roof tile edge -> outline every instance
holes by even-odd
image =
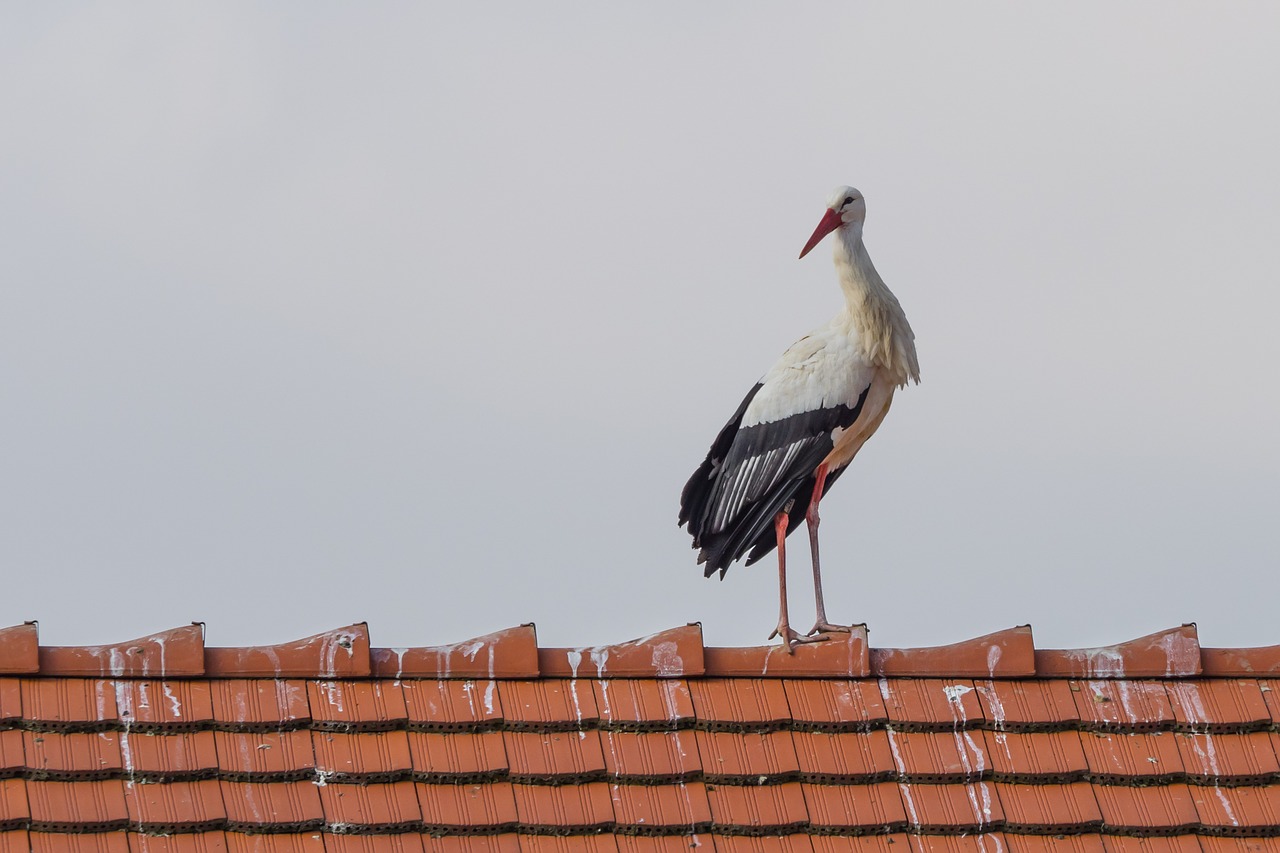
[[[1035,654],[1036,674],[1043,677],[1104,679],[1194,677],[1204,674],[1197,630],[1193,622],[1179,627],[1158,632],[1125,642],[1105,647],[1063,650],[1037,650]]]
[[[407,648],[375,648],[371,653],[373,674],[380,678],[494,679],[537,678],[539,674],[539,652],[534,623],[527,623],[462,642],[442,646]]]
[[[700,622],[663,631],[619,644],[576,648],[546,648],[537,650],[539,670],[542,676],[614,678],[638,677],[671,678],[703,675],[705,671],[704,646]]]
[[[1032,677],[1036,675],[1036,653],[1030,625],[1022,625],[946,646],[905,649],[871,649],[871,671],[877,676],[900,677],[970,677],[1011,678]]]

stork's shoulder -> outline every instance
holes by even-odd
[[[877,370],[865,357],[854,332],[846,326],[833,322],[810,333],[788,348],[761,380],[759,391],[744,413],[743,426],[776,421],[799,413],[852,404],[870,384]]]

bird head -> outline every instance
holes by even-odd
[[[844,225],[855,222],[860,224],[865,221],[866,212],[865,199],[859,190],[846,186],[835,188],[828,200],[828,209],[799,256],[801,259],[818,244],[827,234]]]

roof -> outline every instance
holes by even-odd
[[[1027,626],[948,646],[925,649],[870,649],[865,629],[788,655],[778,647],[705,648],[699,625],[681,627],[628,643],[579,649],[539,648],[531,625],[445,647],[373,649],[363,623],[269,648],[205,648],[200,624],[102,647],[40,647],[34,623],[0,630],[0,851],[359,853],[367,851],[528,851],[532,853],[674,853],[700,847],[720,853],[835,853],[839,851],[1018,851],[1280,850],[1280,648],[1201,649],[1193,624],[1100,650],[1037,650]]]

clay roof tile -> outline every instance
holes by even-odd
[[[693,624],[616,645],[575,648],[547,648],[538,650],[538,667],[543,677],[637,678],[645,677],[662,679],[702,675],[705,669],[703,658],[704,651],[700,625]]]
[[[903,783],[899,785],[909,824],[914,831],[929,833],[959,833],[982,832],[1000,828],[1005,818],[994,787],[991,783],[979,782],[971,784],[913,784]]]
[[[221,780],[220,785],[227,814],[227,829],[239,832],[293,832],[318,828],[324,824],[324,816],[316,785],[309,781],[289,782],[236,782]]]
[[[408,710],[400,683],[390,680],[357,681],[353,680],[307,681],[307,695],[311,712],[311,724],[313,728],[331,731],[385,731],[405,727],[408,719]]]
[[[326,731],[312,731],[311,736],[316,773],[327,781],[368,783],[407,780],[411,774],[412,763],[407,732],[399,731],[368,733],[349,733]]]
[[[983,680],[975,681],[974,686],[984,715],[993,729],[1013,731],[1050,731],[1074,728],[1079,724],[1079,714],[1076,708],[1071,684],[1063,678],[1031,681]]]
[[[393,679],[412,678],[455,679],[536,678],[539,674],[537,641],[533,624],[526,624],[458,643],[433,647],[388,649],[374,648],[370,653],[373,676]]]
[[[453,782],[458,784],[508,778],[509,772],[502,732],[452,733],[420,732],[411,731],[407,733],[414,779],[424,782]]]
[[[827,641],[799,645],[791,654],[780,645],[737,648],[723,648],[709,647],[704,650],[705,672],[706,676],[721,677],[770,678],[777,677],[833,677],[864,678],[871,674],[870,659],[865,625],[855,625],[849,632],[832,634]]]
[[[704,784],[695,782],[663,785],[612,784],[609,788],[618,830],[628,834],[676,834],[689,835],[709,831],[712,819],[707,793]]]
[[[205,673],[203,625],[193,624],[121,643],[91,647],[39,647],[39,671],[45,675],[130,677],[199,676]]]
[[[892,677],[968,677],[1009,678],[1036,675],[1035,650],[1030,626],[1020,626],[951,645],[925,648],[901,649],[872,649],[870,658],[872,675]]]
[[[983,731],[993,778],[1002,781],[1013,781],[1026,783],[1069,782],[1083,779],[1089,771],[1081,742],[1081,734],[1075,731],[1038,732]]]
[[[1265,700],[1256,679],[1204,679],[1196,681],[1167,681],[1165,687],[1176,721],[1176,727],[1181,730],[1199,732],[1242,732],[1263,730],[1271,724],[1271,718]]]
[[[416,783],[416,789],[425,831],[430,833],[491,834],[513,829],[517,823],[517,812],[511,782],[500,781],[486,784],[442,784]]]
[[[38,637],[38,627],[33,621],[19,625],[0,629],[0,674],[15,674],[34,673],[39,670]]]
[[[105,831],[124,828],[128,822],[128,814],[124,794],[124,783],[120,779],[70,782],[52,781],[27,781],[26,796],[30,805],[31,829],[56,832],[71,831]]]
[[[864,733],[848,732],[834,733],[801,731],[792,733],[792,740],[796,753],[800,779],[805,782],[835,784],[863,784],[896,779],[898,772],[893,757],[888,734],[884,729]]]
[[[1183,834],[1191,831],[1197,826],[1199,818],[1191,792],[1184,783],[1144,787],[1135,787],[1123,785],[1094,785],[1093,790],[1103,818],[1103,832],[1112,834],[1162,836]]]
[[[325,822],[331,833],[365,833],[390,834],[422,826],[422,814],[414,782],[350,784],[330,783],[318,787]]]
[[[884,833],[901,831],[907,827],[907,818],[898,786],[892,782],[858,786],[809,784],[801,785],[813,831],[824,833]]]
[[[1204,833],[1239,836],[1255,836],[1275,835],[1280,829],[1280,787],[1273,786],[1259,787],[1241,787],[1191,786],[1190,791]]]
[[[149,833],[191,832],[218,827],[225,823],[226,814],[218,781],[212,780],[171,782],[164,784],[146,784],[128,783],[123,787],[130,825]]]
[[[1280,743],[1280,736],[1276,733],[1257,732],[1245,734],[1179,734],[1175,738],[1186,773],[1187,780],[1196,784],[1213,785],[1269,784],[1280,778],[1280,767],[1274,747]]]
[[[961,729],[950,732],[932,732],[892,731],[888,732],[890,749],[900,778],[905,781],[933,783],[978,781],[991,775],[991,762],[987,756],[986,747],[982,732]]]
[[[784,679],[783,686],[791,714],[793,728],[820,731],[867,731],[884,725],[889,718],[876,682],[869,680],[832,679],[828,680]]]
[[[1097,648],[1066,650],[1035,650],[1035,673],[1041,677],[1063,677],[1097,679],[1115,678],[1124,679],[1198,676],[1201,672],[1201,652],[1195,626],[1189,624],[1115,645]]]
[[[1100,784],[1149,784],[1185,779],[1185,772],[1177,741],[1177,736],[1170,732],[1134,734],[1097,732],[1080,734],[1080,741],[1089,769],[1089,779]]]
[[[548,731],[576,731],[597,726],[599,718],[593,690],[590,681],[579,679],[544,679],[539,681],[519,680],[500,682],[498,688],[507,727],[513,730]]]
[[[215,747],[218,758],[219,774],[222,778],[234,781],[294,781],[314,778],[315,764],[310,731],[304,730],[287,730],[275,732],[214,732]]]
[[[629,781],[643,781],[651,783],[671,783],[689,780],[701,775],[703,765],[694,732],[686,731],[656,732],[606,731],[600,734],[606,773],[610,778]]]
[[[1174,714],[1163,683],[1156,681],[1089,680],[1071,682],[1082,726],[1087,729],[1098,731],[1143,732],[1174,728]]]
[[[613,810],[610,786],[603,782],[592,782],[584,784],[556,786],[513,784],[512,789],[521,828],[536,834],[581,834],[606,830],[613,822]]]
[[[1015,833],[1069,834],[1100,829],[1102,819],[1091,785],[1083,782],[1061,785],[996,783],[995,788],[1004,812],[1006,831]]]
[[[368,628],[364,623],[359,623],[298,640],[270,646],[224,648],[208,647],[203,650],[207,674],[214,677],[309,678],[356,678],[369,676],[372,670]]]
[[[684,679],[608,679],[591,681],[602,728],[641,731],[664,731],[686,727],[692,724],[695,712],[688,684]]]
[[[0,780],[0,829],[11,829],[25,826],[31,817],[31,811],[27,789],[28,784],[32,784],[20,778],[10,778]]]
[[[985,722],[985,718],[972,682],[964,679],[904,678],[880,679],[879,685],[891,725],[900,730],[935,731],[949,731],[981,727]]]
[[[720,784],[762,784],[793,780],[798,777],[799,767],[790,731],[760,732],[710,732],[699,730],[696,734],[696,741],[706,781]]]
[[[18,753],[25,752],[28,779],[70,781],[78,779],[100,779],[118,776],[124,766],[120,748],[120,734],[116,732],[47,732],[27,730],[23,732],[4,733],[17,735],[22,746]]]
[[[808,824],[808,812],[801,784],[794,782],[785,784],[751,786],[737,785],[708,785],[707,790],[715,832],[728,835],[783,835],[803,829]]]
[[[572,732],[506,732],[502,735],[512,780],[520,782],[540,782],[557,784],[601,781],[607,776],[599,731]]]
[[[228,679],[209,682],[213,709],[214,727],[230,731],[275,731],[307,725],[311,721],[306,682],[286,679]]]
[[[498,728],[503,719],[501,700],[496,681],[435,680],[429,681],[402,681],[400,687],[406,705],[407,727],[412,730],[443,732],[478,731]]]
[[[690,687],[698,726],[712,731],[752,731],[769,730],[784,727],[792,718],[782,681],[770,679],[738,678],[708,678],[691,682]]]

